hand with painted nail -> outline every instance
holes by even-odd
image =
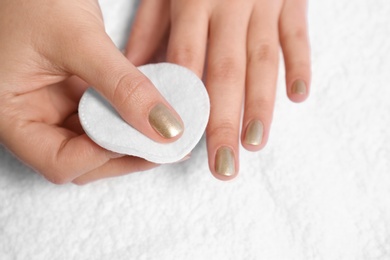
[[[0,4],[0,55],[0,70],[0,142],[24,162],[29,165],[53,183],[75,182],[80,185],[97,179],[150,169],[156,165],[139,158],[119,155],[99,147],[87,137],[80,125],[77,112],[78,102],[87,85],[91,85],[113,105],[124,119],[134,127],[147,136],[158,142],[166,143],[177,140],[183,131],[183,124],[178,115],[144,75],[139,72],[116,48],[105,32],[100,10],[97,0],[69,1],[56,0],[48,2],[43,0],[28,1],[20,0],[2,0]]]
[[[143,0],[140,5],[128,43],[126,56],[135,64],[139,65],[154,59],[165,45],[167,61],[179,64],[192,70],[200,77],[205,74],[205,80],[211,103],[211,113],[207,131],[207,146],[210,170],[218,179],[229,180],[237,176],[239,165],[239,134],[242,108],[244,99],[244,116],[242,122],[241,144],[249,151],[257,151],[264,147],[268,139],[274,106],[280,46],[282,47],[285,62],[287,95],[294,102],[302,102],[308,97],[310,82],[310,51],[308,39],[306,16],[307,0],[179,0],[149,1]]]

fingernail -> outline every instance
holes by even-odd
[[[245,135],[245,143],[251,145],[260,145],[262,141],[263,133],[263,125],[261,121],[257,120],[253,120],[248,124],[247,129]]]
[[[184,128],[182,124],[164,104],[159,103],[150,111],[149,116],[149,123],[162,137],[167,138],[172,138],[177,136],[182,133]]]
[[[293,84],[292,89],[292,93],[295,94],[302,95],[306,94],[307,89],[306,86],[305,82],[304,81],[299,79],[300,80],[296,80]]]
[[[215,161],[215,170],[218,174],[229,177],[234,175],[235,173],[235,163],[234,154],[231,148],[227,147],[220,147],[217,151]]]

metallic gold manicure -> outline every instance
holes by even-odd
[[[263,125],[261,121],[257,120],[252,120],[248,125],[246,130],[244,142],[247,144],[252,145],[260,145],[262,141],[263,135]]]
[[[227,147],[220,147],[217,151],[215,161],[215,170],[218,174],[229,177],[234,175],[235,173],[235,161],[234,154],[231,148]]]
[[[306,86],[305,82],[299,79],[295,81],[292,87],[292,93],[295,94],[303,95],[306,94],[307,89]]]
[[[173,113],[163,104],[159,103],[150,111],[149,116],[149,123],[162,137],[167,138],[172,138],[177,136],[183,132],[184,128],[182,124],[179,119],[175,117]]]

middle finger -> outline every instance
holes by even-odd
[[[209,40],[208,65],[206,79],[206,86],[209,93],[211,105],[210,119],[207,129],[207,143],[210,170],[217,179],[226,180],[234,178],[238,171],[238,142],[240,118],[242,107],[242,102],[245,83],[246,63],[246,39],[248,22],[251,10],[250,6],[246,3],[238,1],[230,1],[217,8],[218,12],[212,14],[210,25],[210,36]]]

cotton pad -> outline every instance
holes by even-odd
[[[173,143],[163,144],[153,141],[125,122],[111,105],[92,88],[88,89],[81,98],[79,106],[79,114],[81,125],[88,136],[96,143],[105,149],[124,154],[140,157],[159,164],[176,162],[189,154],[199,141],[205,130],[208,121],[210,110],[210,104],[207,92],[203,83],[193,72],[188,69],[178,65],[169,63],[160,63],[141,66],[138,69],[147,76],[159,91],[178,113],[182,119],[185,129],[181,137]]]

